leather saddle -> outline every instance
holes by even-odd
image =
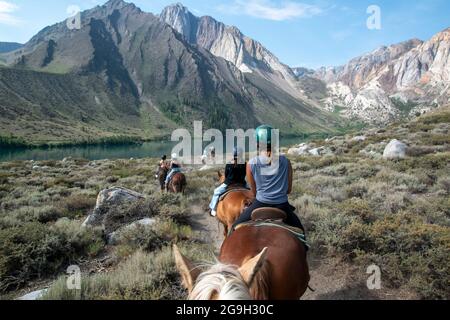
[[[287,214],[282,210],[277,208],[263,207],[264,208],[259,208],[254,210],[251,217],[253,222],[254,221],[282,221],[286,220],[287,216]]]

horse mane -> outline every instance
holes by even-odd
[[[211,266],[209,270],[199,275],[194,288],[190,295],[190,300],[211,300],[214,296],[219,300],[251,300],[251,296],[248,288],[238,270],[235,266],[228,265],[220,263]]]
[[[250,290],[236,267],[236,266],[219,263],[210,266],[209,270],[199,275],[194,288],[190,295],[190,300],[210,300],[215,297],[219,300],[267,300],[269,297],[269,286],[267,281],[270,270],[267,261],[261,268],[256,276]]]

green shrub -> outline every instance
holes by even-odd
[[[374,213],[368,202],[365,200],[356,198],[352,198],[345,201],[337,205],[336,212],[345,215],[359,217],[363,221],[367,223],[373,221],[375,217]]]
[[[50,229],[60,236],[63,241],[69,245],[72,256],[85,256],[94,257],[103,249],[104,245],[102,230],[82,227],[80,222],[66,218],[62,218],[55,223]]]
[[[126,246],[132,249],[142,249],[148,251],[153,251],[158,250],[165,246],[182,241],[194,240],[193,237],[193,232],[189,226],[181,226],[170,220],[166,220],[162,221],[158,221],[156,225],[148,226],[138,226],[122,231],[118,240],[121,245]]]
[[[149,218],[154,216],[158,214],[160,209],[160,204],[152,198],[144,199],[135,202],[129,203],[125,203],[121,205],[111,206],[106,205],[102,208],[108,213],[104,221],[105,229],[106,233],[110,233],[115,231],[122,226],[126,225],[143,218]]]
[[[52,222],[57,220],[63,216],[63,212],[59,209],[53,206],[46,206],[36,209],[36,210],[34,214],[34,217],[37,221],[41,223],[45,223]]]
[[[54,274],[78,257],[86,254],[90,249],[92,244],[97,242],[99,238],[90,231],[79,231],[79,237],[70,236],[61,230],[61,225],[56,224],[54,228],[50,228],[37,222],[26,223],[21,226],[0,230],[0,292],[4,292],[16,289],[20,287],[30,280],[43,277]]]
[[[351,185],[346,188],[346,193],[348,198],[361,198],[361,199],[367,194],[368,190],[366,185],[361,183],[357,183]]]
[[[91,210],[95,207],[96,199],[92,197],[80,194],[75,194],[70,196],[63,200],[61,204],[62,208],[66,210],[68,217],[74,217],[83,216],[87,214],[89,210]]]
[[[449,228],[424,223],[419,219],[412,217],[408,214],[403,214],[393,217],[388,217],[376,221],[370,225],[355,222],[343,232],[343,241],[340,249],[349,257],[360,261],[370,261],[382,267],[384,276],[388,285],[398,287],[405,284],[420,294],[422,298],[431,299],[444,299],[449,297],[450,287],[445,283],[450,277],[448,266],[450,262],[450,235]]]

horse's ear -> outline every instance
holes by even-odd
[[[218,173],[218,177],[221,178],[222,178],[223,175],[221,171],[219,169]]]
[[[250,288],[252,284],[255,278],[255,277],[261,268],[263,266],[266,259],[268,249],[267,247],[263,249],[261,253],[249,260],[245,263],[239,268],[239,271],[244,280],[248,286]]]
[[[182,278],[183,284],[188,291],[192,292],[195,282],[200,273],[199,269],[195,268],[193,264],[189,259],[182,255],[177,245],[173,245],[173,250],[176,266]]]

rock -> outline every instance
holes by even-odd
[[[136,228],[140,226],[151,226],[155,224],[156,223],[156,219],[146,218],[139,220],[132,223],[128,225],[124,226],[113,232],[108,235],[107,236],[107,244],[110,245],[117,245],[120,241],[121,235],[126,231]]]
[[[181,4],[175,4],[165,8],[160,15],[160,19],[184,36],[189,43],[200,46],[209,51],[214,55],[223,58],[236,66],[241,72],[246,73],[258,72],[268,79],[277,79],[279,74],[281,79],[293,87],[297,80],[293,71],[288,67],[282,63],[269,51],[258,42],[245,36],[235,27],[228,27],[210,17],[197,17]]]
[[[394,139],[387,145],[385,149],[383,154],[383,158],[387,160],[400,159],[402,159],[406,157],[406,155],[407,145],[402,142],[395,139]]]
[[[66,163],[73,160],[72,157],[65,157],[62,161],[62,163]]]
[[[40,290],[34,291],[25,295],[21,297],[17,298],[17,300],[30,301],[39,300],[47,291],[47,289],[44,289]]]
[[[302,143],[296,148],[291,148],[288,150],[288,154],[291,155],[299,156],[308,154],[308,150],[311,148],[308,144]]]
[[[362,142],[366,140],[367,138],[367,137],[363,135],[361,136],[356,136],[351,139],[352,142]]]
[[[288,155],[298,155],[298,148],[290,148],[288,151]]]
[[[40,168],[40,166],[36,165],[35,165],[31,168],[34,170],[39,170]]]
[[[142,194],[136,192],[125,188],[119,187],[113,187],[101,191],[98,196],[96,206],[94,210],[83,223],[83,227],[90,226],[101,226],[104,218],[108,211],[103,209],[107,206],[117,206],[129,202],[134,202],[145,198]]]
[[[320,156],[325,150],[325,148],[323,147],[318,147],[320,148],[315,148],[308,151],[310,155],[316,156]]]

